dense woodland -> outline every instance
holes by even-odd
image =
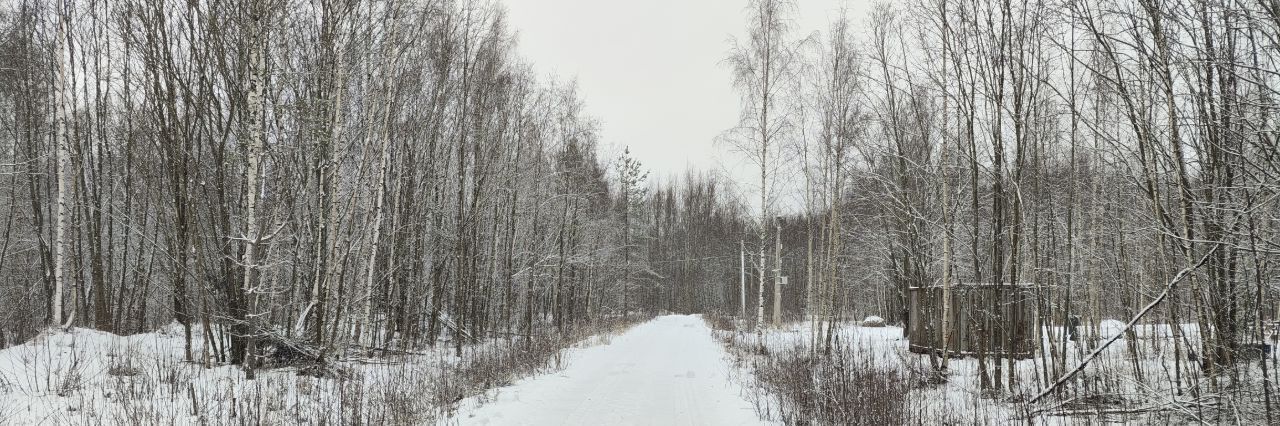
[[[735,314],[755,323],[811,320],[814,346],[830,348],[835,321],[873,314],[904,324],[908,288],[957,283],[1034,284],[1039,325],[1059,325],[1081,318],[1088,349],[1101,344],[1096,327],[1104,319],[1171,325],[1176,372],[1152,372],[1182,390],[1234,386],[1270,392],[1275,370],[1264,357],[1256,374],[1240,374],[1242,346],[1270,340],[1280,286],[1280,128],[1280,2],[1272,0],[918,0],[881,4],[864,16],[832,16],[830,28],[808,35],[794,28],[795,2],[753,0],[745,10],[748,33],[726,49],[726,69],[742,97],[742,121],[718,142],[752,168],[749,181],[694,171],[654,179],[626,150],[613,150],[572,85],[537,75],[524,57],[498,3],[475,0],[359,1],[353,0],[275,1],[14,0],[0,7],[0,212],[0,346],[20,343],[51,325],[90,327],[122,334],[146,331],[168,323],[217,325],[226,337],[187,350],[189,359],[234,364],[252,361],[256,340],[290,338],[334,354],[353,347],[418,347],[561,333],[598,320],[666,311]],[[1060,327],[1043,344],[1038,377],[1015,377],[1012,358],[979,361],[982,387],[998,391],[1028,379],[1050,384],[1071,372]]]
[[[866,15],[833,17],[828,30],[806,35],[795,30],[796,2],[756,0],[748,8],[748,37],[739,41],[729,59],[743,100],[742,123],[725,137],[759,169],[757,223],[768,223],[790,204],[803,204],[803,214],[780,219],[791,235],[782,239],[791,282],[783,299],[813,320],[815,348],[832,345],[820,319],[878,314],[898,323],[907,323],[908,289],[938,285],[946,290],[957,283],[1033,284],[1039,325],[1059,326],[1081,320],[1086,338],[1079,358],[1103,345],[1097,329],[1102,320],[1168,325],[1172,334],[1145,344],[1129,328],[1126,351],[1133,365],[1131,381],[1181,395],[1186,389],[1214,393],[1228,388],[1266,396],[1269,419],[1274,366],[1256,354],[1259,342],[1274,343],[1280,230],[1280,138],[1276,123],[1280,1],[1175,1],[1122,0],[1061,1],[926,0],[876,5]],[[1064,327],[1053,327],[1041,346],[1035,377],[1016,377],[1013,359],[978,354],[981,387],[996,392],[1030,380],[1047,389],[1061,385],[1079,371],[1067,361]],[[1153,356],[1174,360],[1172,371],[1143,371],[1138,359]],[[759,229],[760,258],[772,236]],[[785,180],[805,182],[797,197]],[[998,328],[979,338],[1003,339]]]
[[[352,345],[414,348],[448,340],[458,346],[491,336],[514,337],[563,332],[582,323],[634,312],[703,310],[728,303],[738,248],[703,243],[735,238],[745,224],[732,207],[730,189],[714,177],[692,172],[658,186],[627,152],[607,153],[572,84],[539,78],[519,55],[500,6],[486,2],[432,1],[396,2],[334,1],[297,2],[20,1],[0,9],[0,127],[4,154],[1,342],[16,345],[50,324],[90,327],[122,334],[147,331],[170,322],[219,325],[228,337],[188,349],[188,358],[240,364],[256,338],[295,338],[334,352]],[[732,257],[723,268],[708,268],[697,259]]]

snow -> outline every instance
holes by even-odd
[[[133,336],[118,336],[100,331],[78,328],[65,331],[50,329],[25,344],[0,351],[0,425],[10,420],[16,423],[43,422],[70,422],[75,419],[103,421],[113,417],[99,406],[110,402],[120,406],[128,403],[131,396],[116,385],[119,379],[156,375],[157,370],[171,371],[170,385],[191,378],[190,371],[199,371],[198,367],[183,368],[176,354],[182,351],[183,340],[172,335],[173,329],[167,326],[156,332]],[[170,401],[154,401],[158,411],[181,412],[183,407]],[[220,371],[207,377],[211,382],[224,378],[229,371]],[[149,386],[160,384],[157,377]]]
[[[1094,360],[1064,388],[1063,400],[1032,406],[1020,401],[1041,391],[1065,369],[1075,367],[1088,352],[1106,338],[1121,333],[1126,322],[1113,319],[1098,321],[1099,336],[1090,339],[1091,327],[1082,323],[1080,330],[1082,337],[1077,341],[1067,342],[1055,341],[1056,346],[1067,345],[1066,360],[1045,360],[1043,350],[1037,352],[1037,358],[1014,361],[1017,380],[1015,388],[995,396],[983,394],[979,383],[975,358],[951,358],[947,382],[913,388],[906,397],[908,410],[927,424],[1062,424],[1128,422],[1142,424],[1157,423],[1186,413],[1169,408],[1194,402],[1194,396],[1176,394],[1174,356],[1175,327],[1162,323],[1139,323],[1132,328],[1137,340],[1131,345],[1124,336]],[[834,345],[845,347],[847,354],[868,359],[872,365],[896,369],[914,377],[932,370],[928,355],[911,353],[900,326],[862,327],[856,320],[838,324]],[[773,357],[811,344],[810,323],[793,323],[783,328],[766,330],[763,342]],[[762,360],[753,348],[760,345],[759,335],[734,331],[716,331],[747,364]],[[1199,326],[1191,323],[1180,324],[1184,350],[1199,347]],[[756,405],[777,404],[776,397],[763,388],[754,395]],[[1183,378],[1184,386],[1202,378],[1193,364],[1184,365]],[[1254,362],[1241,367],[1241,373],[1256,382],[1262,377]],[[1052,337],[1061,335],[1062,327],[1044,327],[1045,347]],[[1087,402],[1092,398],[1109,398],[1115,402],[1093,406]],[[1258,402],[1237,400],[1231,403],[1246,408]],[[1049,365],[1061,363],[1054,373],[1044,371]],[[1272,362],[1280,357],[1273,351]],[[1135,372],[1135,362],[1143,373]],[[749,382],[754,379],[748,374],[744,379]],[[1132,350],[1135,346],[1139,351],[1136,357]],[[761,387],[760,382],[747,385]]]
[[[733,425],[763,424],[750,403],[742,397],[739,386],[730,381],[729,358],[700,316],[664,316],[638,326],[612,339],[611,343],[588,348],[573,353],[565,369],[558,373],[526,379],[463,403],[463,409],[454,420],[463,425]]]
[[[258,380],[247,380],[240,367],[212,364],[207,367],[201,364],[204,329],[193,324],[193,346],[197,362],[184,362],[182,328],[172,323],[156,331],[127,336],[86,329],[50,329],[22,345],[0,350],[0,425],[17,424],[184,424],[413,423],[396,416],[417,415],[413,420],[435,418],[433,401],[428,397],[443,367],[458,360],[450,348],[441,348],[418,355],[379,359],[375,362],[340,362],[336,365],[352,374],[347,380],[320,379],[297,375],[294,367],[258,370]],[[490,346],[486,342],[466,350],[481,350]],[[398,410],[384,409],[398,403]]]
[[[262,369],[257,380],[246,380],[239,367],[212,365],[183,361],[182,331],[173,325],[148,333],[124,337],[88,329],[50,330],[22,345],[0,350],[0,424],[137,424],[141,423],[210,424],[285,424],[310,423],[428,424],[442,420],[449,424],[482,425],[604,424],[735,425],[762,424],[756,406],[768,417],[769,404],[744,366],[752,360],[731,357],[716,336],[738,340],[733,353],[756,346],[757,333],[724,331],[712,333],[700,316],[664,316],[612,337],[606,334],[584,340],[560,353],[561,372],[527,378],[461,401],[453,413],[444,412],[438,400],[456,359],[451,348],[439,348],[416,355],[341,362],[351,378],[339,380],[297,376],[295,368]],[[1175,328],[1165,324],[1137,324],[1133,346],[1123,339],[1110,347],[1069,386],[1068,395],[1081,400],[1097,395],[1121,398],[1112,408],[1129,409],[1169,403],[1173,370],[1172,345]],[[982,396],[977,382],[976,361],[970,358],[952,358],[948,383],[911,389],[908,408],[924,417],[959,424],[1001,424],[1018,420],[1024,407],[1008,399]],[[910,353],[900,327],[866,328],[851,322],[839,325],[837,342],[876,364],[910,373],[930,370],[928,356]],[[772,355],[809,343],[809,323],[797,323],[763,333]],[[1035,394],[1046,385],[1043,359],[1017,361],[1018,385],[1006,396]],[[1069,344],[1064,367],[1073,367],[1097,339],[1083,338]],[[1193,324],[1180,325],[1187,347],[1198,346],[1198,328]],[[1118,334],[1124,323],[1109,319],[1098,324],[1102,336]],[[1068,423],[1074,418],[1040,413],[1037,422]],[[1136,360],[1146,380],[1135,383],[1133,347],[1141,349]],[[204,329],[194,328],[194,348],[202,347]],[[499,342],[483,342],[467,352],[496,348]],[[1076,403],[1065,401],[1061,411],[1079,410]],[[1061,329],[1045,328],[1046,339]],[[1135,421],[1153,420],[1141,417],[1120,418]]]
[[[885,320],[881,317],[872,315],[865,318],[862,322],[862,326],[867,327],[881,327],[886,324]]]
[[[613,337],[608,333],[588,338],[560,352],[558,363],[566,368],[563,372],[534,377],[451,404],[451,394],[464,391],[451,377],[460,361],[450,348],[440,347],[416,354],[374,359],[355,358],[334,363],[346,373],[344,379],[316,378],[300,375],[293,366],[259,371],[257,380],[247,380],[239,367],[204,363],[197,350],[195,362],[184,362],[182,330],[174,324],[153,332],[124,336],[86,329],[50,329],[28,343],[0,350],[0,424],[430,424],[438,422],[472,424],[723,424],[760,424],[753,406],[741,397],[741,386],[732,383],[726,354],[699,316],[661,317]],[[469,346],[464,353],[501,349],[501,340]],[[193,347],[203,348],[204,329],[193,326]]]
[[[1100,330],[1100,337],[1105,339],[1112,337],[1122,332],[1126,326],[1125,322],[1113,319],[1105,319],[1100,321],[1098,326]]]
[[[976,377],[977,362],[970,358],[951,359],[952,374],[947,384],[921,387],[910,391],[906,399],[906,409],[919,418],[932,419],[924,424],[1018,424],[1014,407],[999,400],[982,397]],[[838,324],[834,344],[845,347],[848,354],[866,359],[871,367],[896,369],[910,376],[915,372],[928,371],[928,357],[910,352],[902,328],[894,326],[866,327],[855,321]],[[764,344],[774,357],[799,348],[807,348],[812,337],[808,323],[795,323],[780,329],[771,329],[763,334]],[[760,346],[759,336],[754,333],[719,331],[722,336],[735,340],[739,350]],[[762,389],[755,395],[760,405],[774,405],[770,411],[776,415],[778,410],[776,398],[768,389]],[[746,363],[758,362],[758,354],[753,351],[744,354]],[[1019,371],[1034,369],[1030,360],[1018,362]],[[752,386],[768,387],[749,375],[743,378]],[[1032,373],[1026,372],[1023,377],[1031,377]]]

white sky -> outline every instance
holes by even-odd
[[[606,155],[616,156],[626,144],[645,167],[652,171],[650,181],[679,176],[688,168],[725,171],[732,176],[738,175],[744,161],[715,142],[716,137],[737,123],[739,99],[731,84],[730,71],[723,63],[735,38],[745,33],[747,0],[505,0],[512,26],[518,32],[519,50],[542,74],[577,80],[587,113],[600,120]],[[825,29],[847,0],[799,0],[793,35],[797,37]],[[861,22],[870,0],[848,0],[849,15],[854,23]]]

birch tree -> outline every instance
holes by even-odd
[[[727,62],[732,67],[734,86],[738,89],[742,106],[739,125],[724,135],[728,142],[759,170],[759,200],[757,207],[758,275],[759,276],[756,330],[762,332],[764,324],[766,272],[768,263],[766,253],[769,225],[774,213],[771,202],[772,181],[779,166],[782,146],[791,123],[781,97],[790,89],[788,85],[794,83],[795,62],[794,51],[788,36],[794,4],[784,0],[753,0],[748,7],[748,37],[737,42]]]

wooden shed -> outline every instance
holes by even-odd
[[[1000,355],[1017,359],[1031,358],[1036,351],[1036,303],[1033,284],[958,283],[951,286],[951,299],[949,344],[944,347],[954,357],[976,356],[983,347],[988,356]],[[942,353],[944,346],[942,341],[943,285],[909,288],[909,331],[910,351],[918,353]]]

